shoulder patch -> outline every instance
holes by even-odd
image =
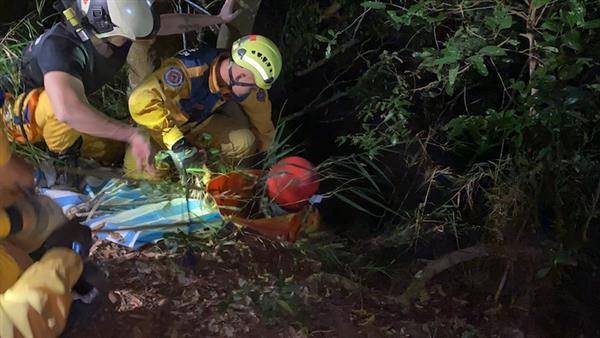
[[[257,93],[256,97],[259,102],[264,102],[266,100],[267,94],[265,90],[261,89],[260,88],[257,92]]]
[[[164,74],[163,79],[165,83],[169,86],[173,88],[178,88],[182,86],[184,80],[184,76],[183,72],[180,68],[176,67],[170,67]]]

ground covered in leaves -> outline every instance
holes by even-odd
[[[323,263],[303,255],[295,248],[247,233],[236,232],[217,242],[209,242],[201,248],[192,245],[169,250],[165,245],[152,246],[139,252],[128,250],[108,242],[97,242],[92,252],[93,259],[107,275],[109,281],[104,303],[91,319],[78,322],[64,337],[338,337],[535,337],[538,331],[526,310],[501,306],[490,300],[475,301],[471,292],[443,277],[429,284],[409,311],[403,311],[399,296],[410,280],[410,274],[406,281],[385,277],[357,282],[340,274],[325,271]]]

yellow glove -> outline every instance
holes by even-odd
[[[49,251],[37,262],[27,269],[19,279],[10,289],[0,296],[0,338],[14,338],[17,331],[25,338],[47,338],[58,337],[64,329],[72,300],[71,295],[71,289],[81,274],[83,267],[81,258],[71,250],[63,248],[57,248]]]

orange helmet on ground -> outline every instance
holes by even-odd
[[[319,185],[318,177],[315,166],[307,160],[303,158],[294,156],[285,158],[276,163],[271,169],[266,182],[268,196],[284,209],[288,211],[298,211],[309,204],[309,199],[318,191]]]

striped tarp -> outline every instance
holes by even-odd
[[[93,199],[85,195],[55,190],[46,190],[44,193],[54,199],[63,209],[67,214],[69,209],[85,203],[93,210],[91,218],[84,223],[96,232],[97,236],[133,249],[138,249],[147,244],[154,243],[164,238],[165,234],[182,231],[188,233],[200,231],[209,227],[220,227],[224,221],[211,199],[185,199],[180,192],[166,192],[150,184],[132,185],[120,180],[111,180],[99,191],[95,194]]]

